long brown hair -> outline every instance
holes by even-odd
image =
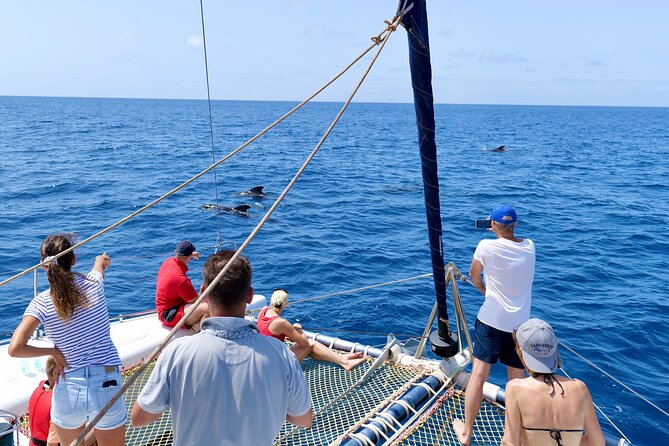
[[[74,274],[71,270],[74,259],[73,250],[55,260],[49,262],[45,265],[50,286],[50,293],[58,318],[65,321],[70,320],[76,308],[80,306],[88,306],[88,299],[78,288],[74,282]],[[43,242],[41,248],[41,255],[42,261],[49,256],[54,256],[70,248],[73,244],[72,236],[68,234],[54,234],[46,238]]]

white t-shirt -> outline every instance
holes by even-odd
[[[480,240],[473,257],[483,265],[483,276],[486,288],[485,301],[478,312],[478,319],[487,325],[506,332],[512,332],[519,325],[530,318],[532,287],[535,269],[535,244],[529,239],[525,239],[521,242],[515,242],[502,238]]]

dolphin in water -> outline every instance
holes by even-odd
[[[204,204],[201,208],[206,211],[221,211],[229,213],[243,217],[248,217],[248,210],[252,207],[246,204],[242,204],[234,207],[221,206],[213,204]]]
[[[247,191],[239,192],[238,194],[239,196],[260,197],[265,197],[266,194],[263,192],[264,186],[260,185],[252,188]]]
[[[505,146],[503,145],[501,145],[496,148],[492,149],[489,149],[490,152],[494,152],[498,153],[501,152],[505,152]]]

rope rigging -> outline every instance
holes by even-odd
[[[306,169],[331,133],[343,114],[346,110],[379,57],[395,27],[388,26],[381,34],[383,35],[379,44],[375,43],[362,54],[364,55],[375,46],[380,46],[362,76],[345,102],[323,135],[293,177],[256,226],[228,262],[204,291],[198,296],[184,316],[172,329],[166,337],[144,360],[109,401],[89,423],[71,444],[70,446],[75,446],[83,442],[84,438],[95,426],[113,405],[134,383],[149,365],[172,339],[199,305],[219,282],[265,224]],[[304,101],[288,113],[291,113],[309,101]],[[66,251],[61,252],[58,257],[74,249],[76,245]],[[395,17],[392,22],[398,24],[401,17]],[[215,167],[218,162],[203,171],[207,172]],[[340,72],[327,86],[344,73]],[[362,55],[346,68],[349,68],[363,56]],[[326,87],[322,87],[318,92],[322,91]],[[316,96],[312,95],[309,100]],[[203,172],[196,177],[202,176]],[[255,136],[252,140],[258,139]],[[238,148],[234,153],[239,152]],[[246,143],[243,147],[250,143]]]
[[[188,186],[250,145],[297,111],[321,93],[349,70],[354,65],[370,52],[377,44],[377,40],[373,39],[374,42],[359,55],[347,66],[329,80],[313,93],[301,102],[240,146],[202,171],[192,177],[146,205],[98,232],[79,242],[68,249],[63,251],[54,257],[54,260],[90,242],[141,214],[165,199]],[[0,282],[0,287],[21,277],[43,266],[46,262],[39,262],[39,263],[20,272]],[[386,38],[385,37],[389,31],[386,29],[374,37]]]
[[[311,162],[329,136],[369,73],[399,21],[398,16],[391,22],[386,21],[388,27],[377,36],[372,37],[373,43],[347,66],[310,96],[236,149],[217,161],[215,151],[212,111],[203,6],[202,0],[200,2],[202,32],[209,118],[209,125],[211,144],[212,164],[202,171],[136,211],[60,253],[54,257],[58,258],[90,242],[144,212],[194,182],[204,175],[213,170],[216,205],[220,204],[217,183],[217,166],[234,156],[298,110],[327,88],[375,47],[379,46],[378,50],[362,77],[324,134],[285,188],[241,246],[237,248],[233,257],[207,288],[198,298],[191,308],[181,320],[170,332],[166,338],[145,360],[99,413],[72,444],[79,444],[101,418],[135,381],[137,376],[143,373],[149,363],[157,356],[183,325],[188,318],[227,272],[230,266],[241,254],[268,220]],[[293,301],[293,304],[302,303],[409,281],[433,276],[429,273],[412,277],[325,295]],[[560,343],[568,350],[665,415],[669,416],[667,412],[606,372],[561,342]],[[0,282],[0,287],[43,266],[45,262],[41,262]],[[217,213],[217,221],[218,235],[215,249],[218,250],[222,243],[220,214]],[[465,276],[457,270],[457,275],[460,280],[474,284]],[[372,334],[374,332],[356,332]],[[627,438],[619,431],[622,436]]]

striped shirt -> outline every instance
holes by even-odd
[[[93,365],[120,365],[121,361],[116,348],[111,340],[109,318],[105,294],[103,277],[101,273],[93,270],[84,278],[78,275],[74,275],[74,283],[88,299],[88,306],[76,308],[71,319],[67,321],[59,320],[48,289],[36,296],[27,307],[24,316],[32,316],[39,320],[44,327],[48,337],[63,354],[71,370]]]

